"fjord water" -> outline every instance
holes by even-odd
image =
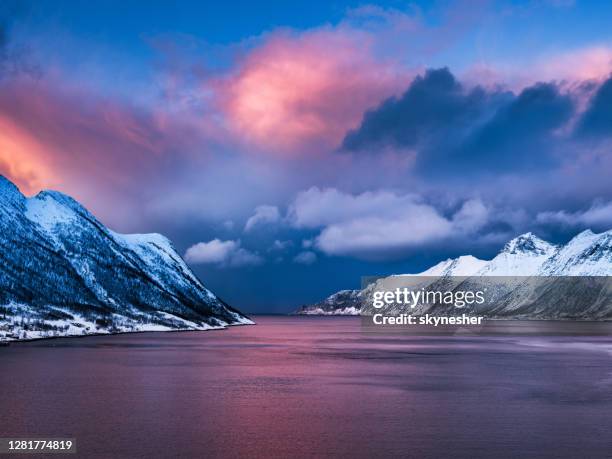
[[[257,326],[235,327],[224,331],[133,334],[47,340],[0,347],[0,437],[76,437],[79,457],[131,458],[174,457],[489,457],[588,458],[612,457],[612,332],[612,325],[564,324],[558,329],[536,323],[496,324],[492,334],[429,334],[422,336],[390,330],[363,329],[359,318],[276,317],[256,317]],[[576,332],[596,331],[588,336],[572,334]]]

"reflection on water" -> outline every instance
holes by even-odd
[[[360,318],[258,317],[258,326],[211,332],[155,333],[41,341],[0,348],[0,437],[76,437],[82,457],[382,457],[467,457],[612,457],[612,336],[612,324],[497,323],[484,333],[432,334],[421,336],[399,330],[374,330],[362,328]]]

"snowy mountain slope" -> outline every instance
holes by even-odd
[[[356,316],[361,313],[375,290],[389,290],[417,276],[425,278],[422,284],[409,284],[415,289],[434,285],[446,285],[445,289],[460,287],[449,283],[458,281],[464,290],[477,290],[479,286],[492,286],[491,277],[508,277],[505,281],[495,283],[497,291],[490,293],[495,300],[495,308],[486,310],[471,309],[471,312],[497,317],[548,318],[571,318],[595,319],[612,318],[612,294],[608,280],[594,280],[590,286],[587,280],[568,281],[567,276],[593,277],[598,276],[612,276],[612,230],[599,234],[587,230],[577,235],[564,246],[555,246],[528,232],[509,241],[492,260],[480,260],[469,255],[443,261],[419,274],[395,275],[380,279],[362,290],[350,291],[352,300],[351,309]],[[336,294],[315,305],[302,307],[297,314],[321,314],[332,315],[339,312],[346,314],[346,306],[337,304]],[[424,313],[429,311],[429,306],[414,309],[413,313]],[[437,308],[438,313],[458,312],[451,309]],[[579,304],[575,298],[580,298],[583,303]],[[585,304],[589,305],[588,310],[583,309]]]
[[[310,315],[359,315],[362,303],[363,290],[342,290],[330,296],[321,302],[313,305],[305,306],[297,311],[297,314]]]
[[[203,286],[173,248],[170,242],[161,235],[120,235],[109,230],[75,200],[59,192],[44,191],[31,198],[25,198],[10,181],[0,175],[0,326],[0,340],[36,338],[46,336],[153,330],[206,329],[253,322],[229,306]]]
[[[461,256],[455,259],[448,259],[416,275],[417,276],[468,276],[473,275],[484,267],[488,262],[469,255],[466,256]]]
[[[541,275],[594,276],[612,276],[612,230],[597,235],[588,229],[575,237],[567,244],[559,250],[543,264],[540,271]]]

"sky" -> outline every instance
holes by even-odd
[[[228,302],[247,313],[288,312],[339,290],[359,287],[362,276],[418,272],[442,260],[468,253],[484,258],[493,257],[509,239],[527,231],[561,244],[583,229],[602,231],[612,228],[612,3],[563,0],[402,2],[304,1],[219,2],[119,1],[6,1],[0,4],[0,171],[30,196],[43,189],[56,189],[75,197],[114,231],[136,233],[160,232],[167,236],[205,284]]]

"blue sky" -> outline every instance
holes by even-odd
[[[530,230],[554,242],[563,242],[582,229],[604,230],[612,227],[611,143],[612,133],[612,32],[612,6],[607,2],[549,1],[511,2],[482,0],[466,2],[147,2],[8,2],[0,10],[0,172],[31,194],[46,187],[62,190],[80,200],[114,230],[126,232],[160,232],[168,235],[205,283],[237,307],[249,312],[284,312],[342,289],[358,287],[362,276],[419,271],[443,259],[467,253],[491,258],[509,238]]]

